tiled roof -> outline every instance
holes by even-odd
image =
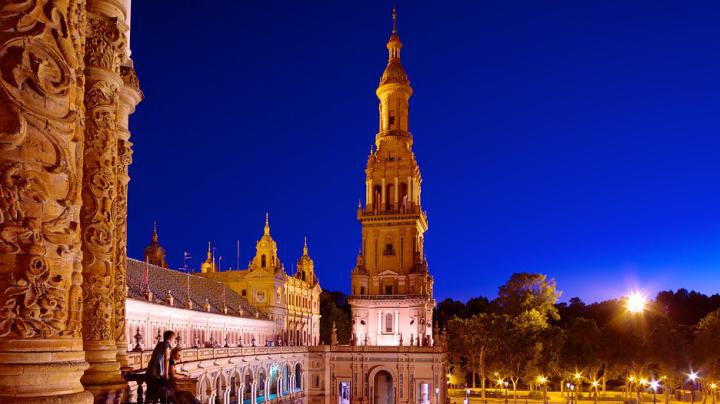
[[[190,275],[179,271],[164,268],[133,259],[127,258],[127,274],[128,298],[140,300],[146,300],[145,270],[147,266],[149,288],[153,295],[153,303],[168,305],[168,290],[172,294],[174,301],[174,307],[185,308],[188,294],[188,280],[189,284],[190,297],[193,303],[193,310],[205,312],[205,306],[206,300],[210,305],[210,313],[223,314],[223,300],[228,308],[227,315],[255,318],[257,310],[238,294],[221,282],[194,275]],[[265,315],[259,314],[259,318],[265,319]],[[239,312],[242,307],[242,316]]]

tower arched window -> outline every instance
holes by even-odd
[[[373,196],[373,205],[376,206],[380,206],[381,204],[382,186],[380,185],[376,185],[375,187],[374,185]]]
[[[394,196],[394,185],[389,183],[386,187],[385,201],[385,205],[387,210],[392,210],[393,206]]]
[[[393,317],[392,313],[387,313],[385,316],[385,332],[388,333],[392,333],[393,329]]]
[[[402,207],[406,209],[409,207],[408,192],[408,187],[406,183],[400,183],[399,186],[399,201]]]
[[[263,254],[261,257],[261,267],[265,268],[266,266],[266,255]]]

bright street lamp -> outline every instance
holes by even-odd
[[[547,384],[547,379],[546,377],[541,375],[537,377],[537,380],[542,387],[543,385],[543,403],[546,404],[547,402],[547,387],[546,382]]]
[[[597,404],[598,389],[599,383],[597,380],[593,380],[591,384],[595,391],[594,392],[594,403]]]
[[[660,385],[657,381],[654,380],[650,382],[650,388],[652,389],[653,393],[653,404],[656,404],[656,392]]]
[[[712,383],[710,386],[712,397],[712,404],[715,404],[716,395],[716,391],[717,387],[718,387],[716,383]]]
[[[696,381],[698,378],[698,373],[694,371],[692,371],[688,374],[688,378],[691,383],[691,403],[694,404],[694,394],[696,385]]]

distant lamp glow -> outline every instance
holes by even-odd
[[[634,383],[635,378],[633,376],[629,376],[628,379],[628,381],[632,383],[633,381]]]
[[[693,382],[695,382],[698,377],[698,376],[697,372],[693,371],[691,371],[688,376],[689,380]]]
[[[647,298],[644,293],[638,292],[634,292],[627,296],[626,301],[626,308],[630,313],[635,314],[639,314],[645,311],[646,306],[647,302]]]
[[[647,385],[645,384],[649,384],[648,383],[647,379],[643,378],[642,377],[639,381],[639,384],[642,386]]]
[[[600,383],[596,380],[593,380],[592,384],[591,382],[592,387],[597,388],[599,384]]]
[[[576,372],[574,376],[575,378],[576,379],[580,379],[582,376],[580,372]]]
[[[717,384],[716,383],[712,383],[710,386],[711,389],[714,390],[717,388]]]
[[[546,383],[547,382],[547,378],[544,376],[539,376],[538,375],[537,380],[541,385]]]
[[[658,381],[653,380],[653,381],[650,382],[650,387],[653,391],[657,391],[660,385]]]

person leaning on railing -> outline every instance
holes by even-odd
[[[200,404],[200,402],[195,398],[191,392],[178,390],[176,380],[179,376],[188,377],[191,375],[178,372],[176,369],[176,363],[182,361],[181,347],[176,347],[171,351],[169,363],[169,381],[174,393],[174,399],[176,404]]]

